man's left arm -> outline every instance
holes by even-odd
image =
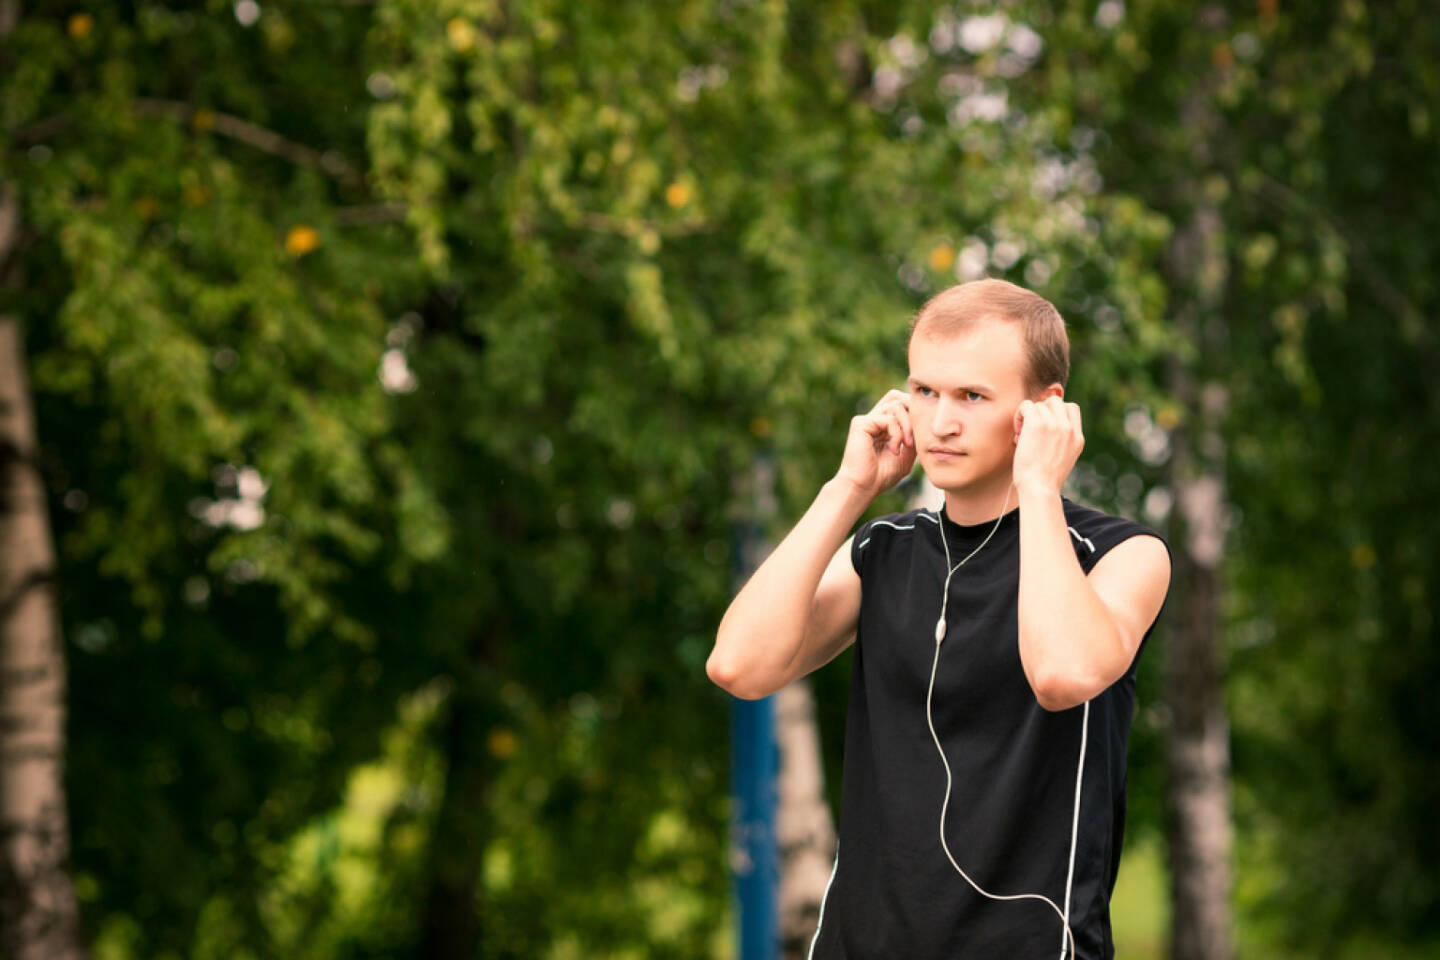
[[[1052,396],[1039,404],[1026,400],[1017,414],[1017,449],[1014,478],[1020,505],[1020,579],[1018,605],[1019,653],[1023,669],[1041,707],[1054,712],[1079,705],[1102,692],[1122,676],[1132,663],[1145,633],[1158,614],[1170,584],[1170,559],[1164,543],[1154,536],[1136,535],[1111,548],[1087,576],[1075,555],[1059,492],[1083,445],[1079,408]]]
[[[1107,551],[1087,577],[1076,556],[1058,492],[1022,491],[1019,606],[1019,651],[1024,672],[1041,706],[1054,712],[1081,704],[1104,691],[1127,671],[1144,635],[1157,616],[1170,584],[1170,561],[1165,545],[1155,536],[1136,535]]]

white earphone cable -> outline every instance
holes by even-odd
[[[940,817],[940,841],[948,860],[963,879],[982,896],[997,901],[1010,901],[1030,899],[1043,901],[1057,913],[1064,927],[1060,960],[1064,960],[1068,941],[1070,958],[1075,958],[1074,937],[1065,914],[1051,899],[1039,894],[997,895],[984,890],[959,866],[949,848],[945,833],[945,822],[953,781],[951,769],[933,724],[932,707],[933,693],[940,649],[946,630],[946,614],[948,610],[948,588],[952,575],[986,545],[997,530],[1005,515],[1010,490],[1007,486],[1005,501],[1000,515],[985,540],[963,559],[952,567],[942,517],[938,516],[940,534],[945,551],[947,572],[943,591],[942,610],[935,629],[935,652],[927,695],[926,710],[928,725],[946,772],[946,789]],[[1081,764],[1083,765],[1084,735],[1082,730]],[[1072,832],[1071,862],[1073,867],[1074,837]],[[1088,701],[1085,714],[1088,721]],[[1077,775],[1077,802],[1079,784]],[[1075,814],[1078,818],[1078,801]],[[1067,880],[1067,901],[1069,892]]]

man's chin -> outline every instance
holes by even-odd
[[[922,468],[931,485],[940,490],[951,490],[967,488],[973,484],[977,478],[972,470],[962,461],[961,463],[949,462],[938,464],[925,464]]]
[[[993,475],[979,471],[970,456],[962,456],[939,463],[922,463],[922,469],[931,485],[939,490],[947,492],[957,492],[978,489],[984,487],[993,479]]]

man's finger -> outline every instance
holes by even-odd
[[[913,445],[913,435],[910,430],[908,420],[908,397],[895,390],[891,390],[877,404],[870,415],[875,417],[894,416],[899,438]]]
[[[863,430],[873,438],[877,437],[889,430],[883,412],[873,412],[862,418]]]
[[[887,431],[887,447],[895,452],[897,445],[903,445],[905,434],[898,417],[893,411],[887,411],[884,415],[888,424]]]
[[[908,406],[901,406],[897,411],[897,416],[902,427],[906,443],[913,447],[914,445],[914,439],[913,428],[910,422],[910,417]]]

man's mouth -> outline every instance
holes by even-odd
[[[960,456],[967,455],[962,451],[954,450],[946,448],[933,447],[928,449],[931,454],[943,456]]]

